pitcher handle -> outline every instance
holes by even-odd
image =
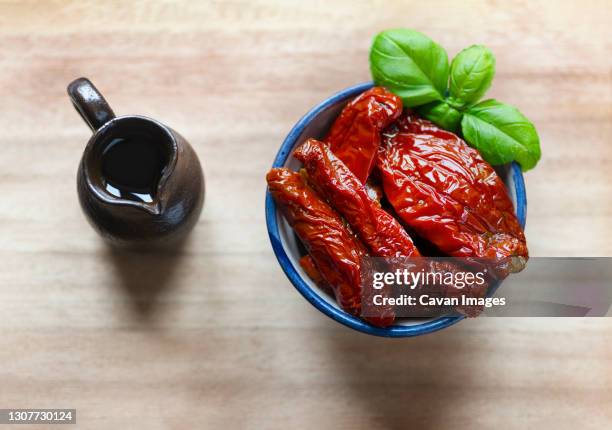
[[[91,129],[95,132],[106,123],[115,117],[114,112],[104,98],[91,81],[83,77],[75,80],[68,85],[67,90],[69,96],[76,110]]]

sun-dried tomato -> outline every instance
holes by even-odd
[[[364,246],[345,224],[339,215],[313,190],[306,184],[304,178],[298,173],[282,168],[271,169],[267,176],[269,190],[280,210],[304,245],[322,276],[332,287],[339,305],[350,314],[359,316],[361,308],[361,281],[362,259],[368,255]],[[394,312],[392,308],[381,309],[381,315],[366,319],[371,323],[380,326],[389,326],[394,320]]]
[[[299,261],[300,265],[305,272],[311,280],[325,292],[333,295],[333,290],[331,286],[323,277],[320,272],[315,265],[314,261],[310,255],[304,255]]]
[[[346,105],[334,123],[325,141],[329,143],[333,153],[345,163],[348,168],[352,171],[361,183],[365,183],[375,163],[376,153],[381,141],[381,131],[399,117],[402,111],[402,102],[400,98],[382,87],[375,87],[362,93]]]
[[[294,156],[303,163],[308,175],[308,180],[336,211],[340,213],[370,250],[373,256],[380,257],[418,256],[419,254],[411,239],[399,222],[371,199],[366,188],[339,158],[334,155],[327,144],[314,139],[310,139],[305,142],[294,152]]]
[[[382,173],[385,195],[401,219],[420,236],[430,241],[445,254],[457,257],[475,257],[492,259],[498,262],[499,275],[504,276],[509,272],[520,271],[526,264],[528,253],[525,237],[516,217],[504,184],[490,165],[483,160],[479,153],[454,134],[443,130],[411,113],[406,113],[394,124],[384,131],[383,143],[380,147],[377,166]]]

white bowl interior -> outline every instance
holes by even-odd
[[[286,251],[290,261],[294,268],[307,285],[321,298],[336,308],[341,310],[340,306],[336,303],[335,298],[326,293],[314,283],[301,267],[299,263],[300,258],[305,255],[297,237],[283,216],[277,211],[276,215],[279,228],[279,233],[283,246]],[[323,111],[308,124],[297,139],[294,149],[307,139],[310,138],[320,139],[324,138],[332,124],[344,106],[348,102],[344,101],[337,104]],[[495,169],[505,183],[513,204],[516,209],[516,196],[514,182],[510,170],[508,166],[501,166]],[[405,326],[414,325],[419,325],[437,318],[431,318],[427,319],[423,318],[415,319],[405,318],[396,321],[396,325],[401,325]],[[283,166],[296,171],[302,167],[301,163],[290,154]]]

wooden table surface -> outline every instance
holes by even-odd
[[[497,56],[497,74],[489,95],[518,106],[536,124],[542,140],[543,159],[526,177],[529,202],[527,236],[532,256],[612,256],[612,11],[609,0],[555,1],[335,1],[128,2],[0,0],[0,325],[0,407],[77,408],[78,429],[306,428],[433,429],[515,428],[596,429],[612,428],[612,321],[608,319],[481,319],[466,321],[444,331],[414,339],[392,340],[369,337],[339,326],[306,303],[285,278],[271,251],[264,222],[264,175],[287,131],[307,109],[337,90],[369,79],[367,54],[372,35],[387,27],[408,26],[421,30],[445,46],[451,56],[472,43],[486,43]],[[65,86],[77,76],[87,76],[102,90],[117,114],[137,113],[155,117],[180,131],[193,143],[204,165],[208,188],[204,212],[186,248],[178,255],[119,255],[108,250],[83,218],[76,197],[75,174],[89,131],[68,102]]]

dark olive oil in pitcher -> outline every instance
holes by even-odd
[[[102,158],[102,173],[104,180],[105,189],[112,195],[119,198],[149,203],[154,200],[158,185],[168,161],[168,152],[164,145],[150,136],[144,134],[113,138],[103,151]]]

